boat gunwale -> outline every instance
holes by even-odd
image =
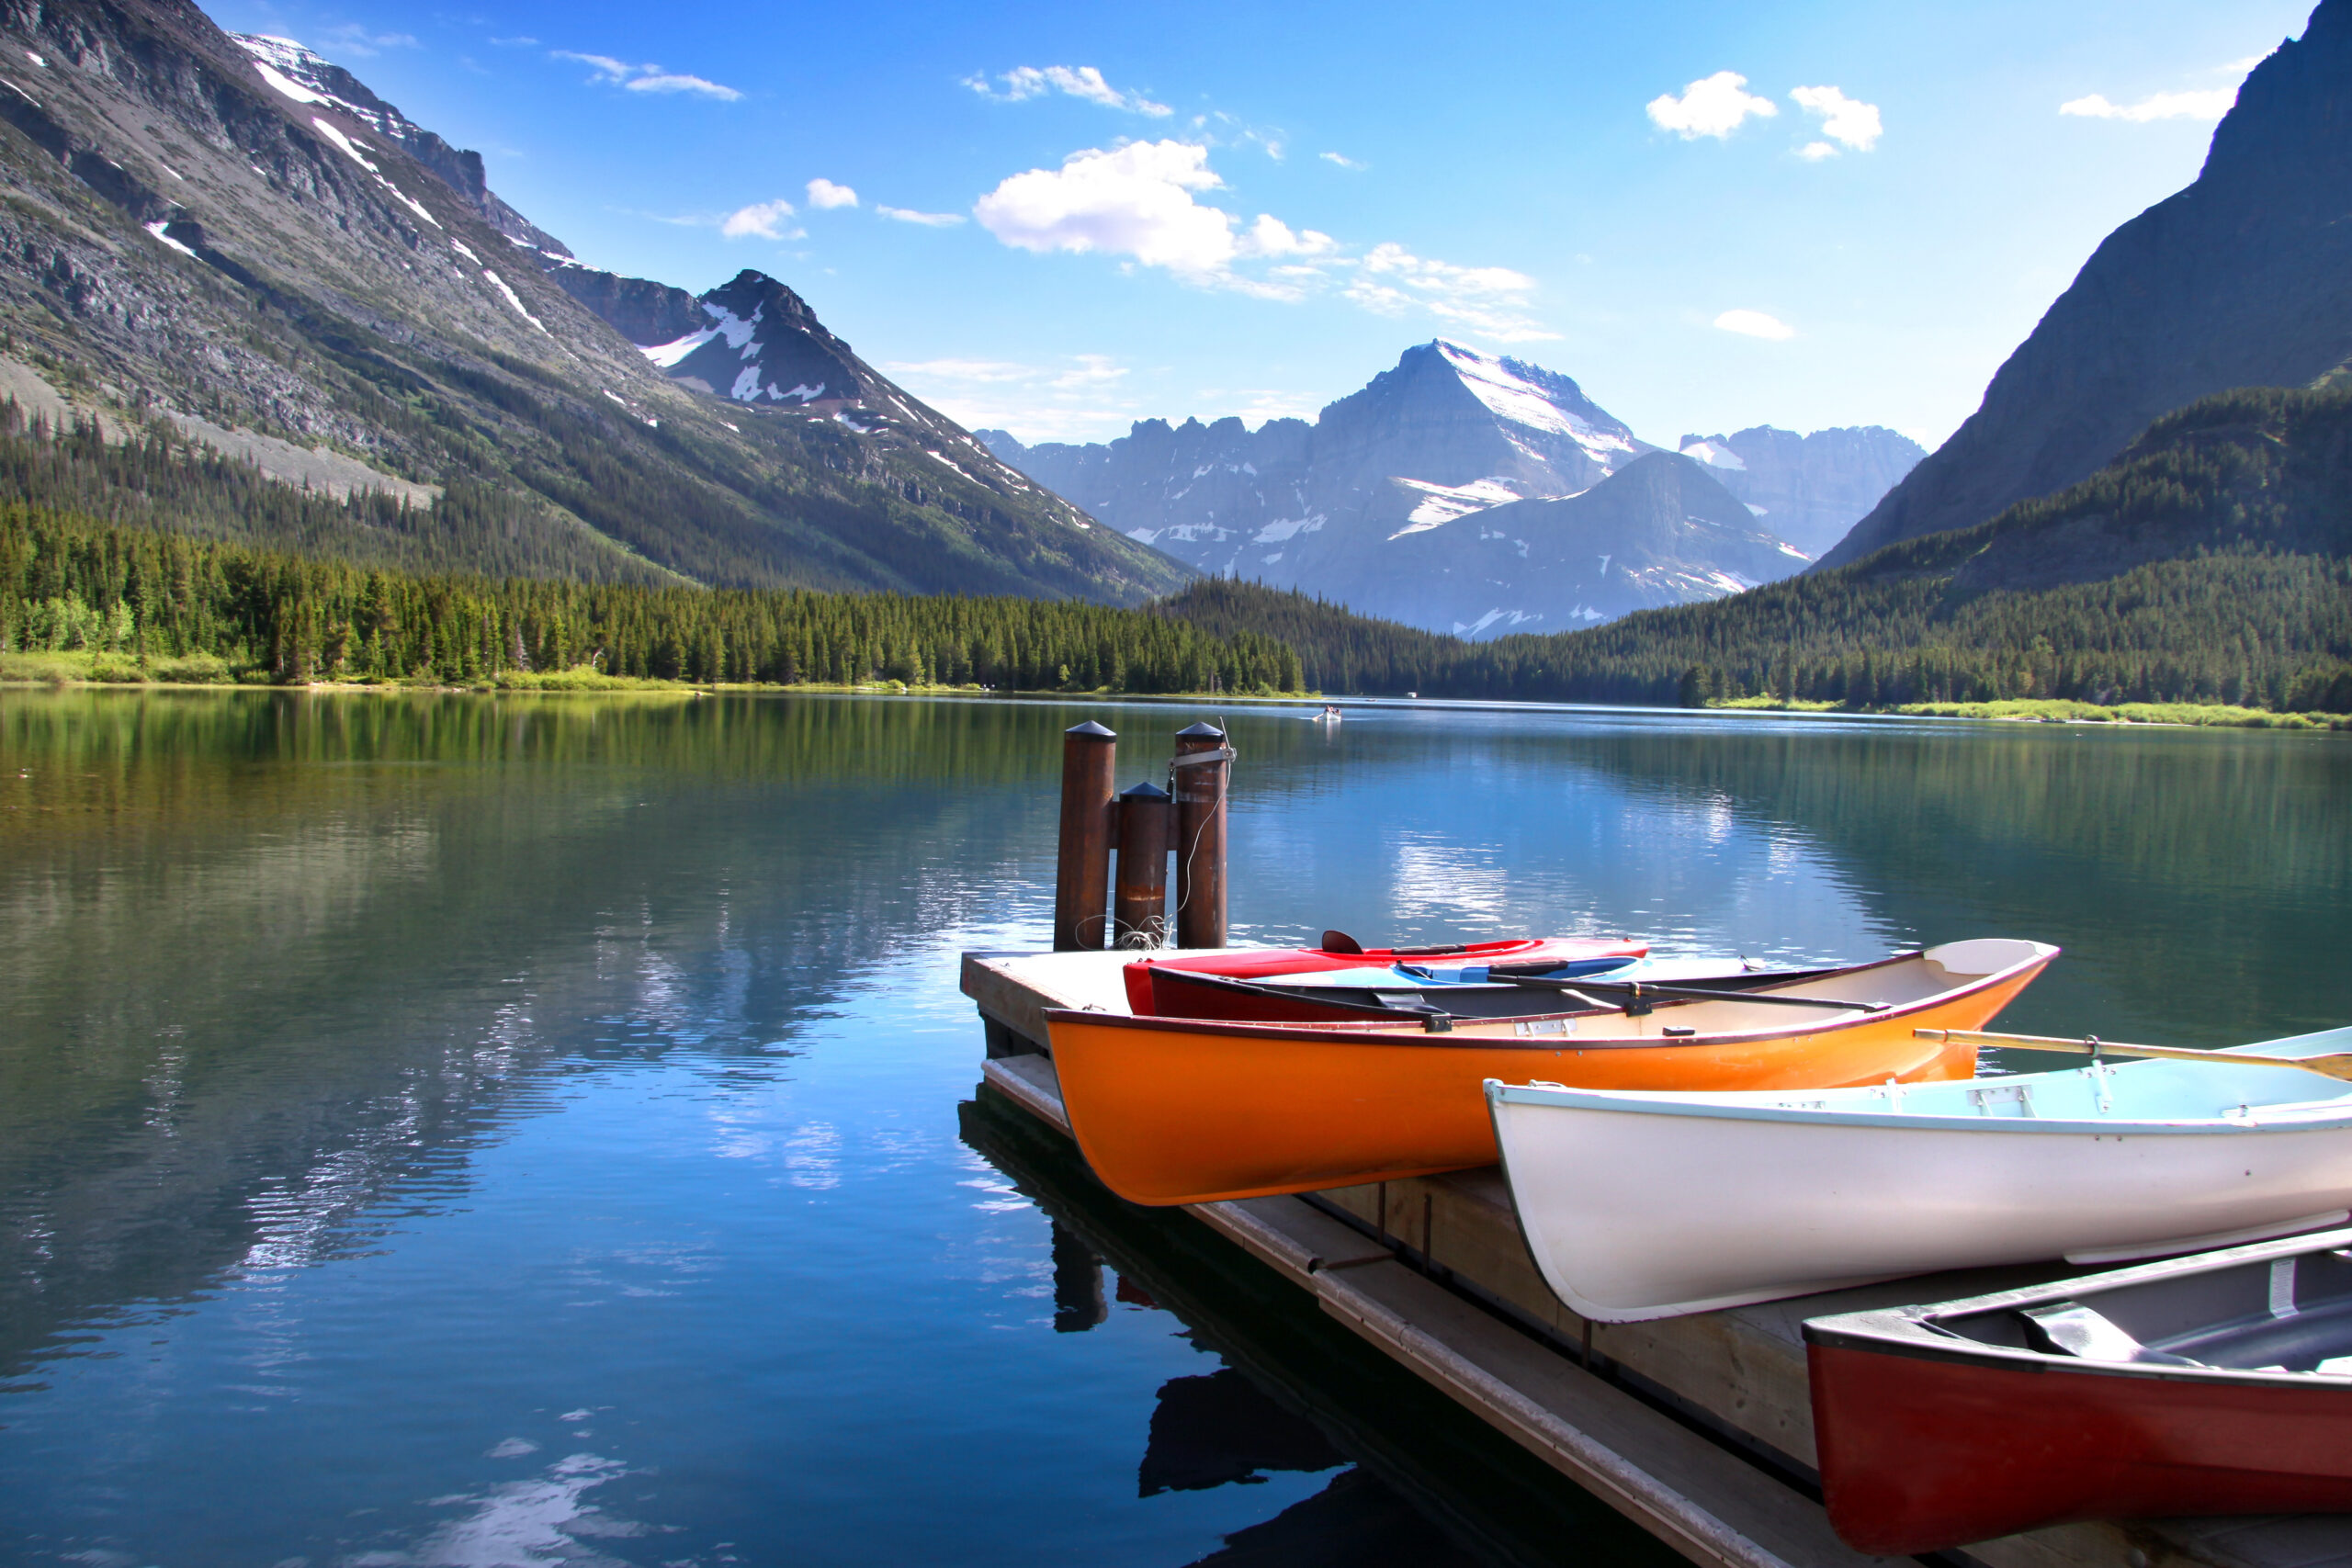
[[[1502,1021],[1517,1024],[1621,1016],[1623,1009],[1527,1015],[1504,1021],[1467,1020],[1445,1031],[1341,1021],[1281,1024],[1237,1021],[1187,1019],[1080,1009],[1046,1008],[1043,1013],[1049,1024],[1093,1024],[1115,1028],[1300,1043],[1347,1043],[1408,1048],[1527,1050],[1546,1053],[1622,1050],[1673,1050],[1758,1044],[1833,1035],[1942,1007],[2047,965],[2063,951],[2052,944],[2026,942],[2040,952],[1961,986],[1872,1011],[1860,1011],[1810,1026],[1772,1027],[1681,1036],[1469,1033],[1464,1027]],[[1926,948],[1830,971],[1840,978],[1924,958]],[[1742,999],[1736,998],[1659,998],[1654,1010]]]
[[[2242,1116],[2155,1118],[2067,1118],[1907,1111],[1898,1108],[1840,1110],[1827,1107],[1726,1103],[1717,1096],[1728,1093],[1804,1095],[1883,1094],[1883,1087],[1809,1090],[1644,1091],[1486,1081],[1490,1106],[1505,1103],[1581,1111],[1719,1120],[1792,1122],[1816,1127],[1934,1133],[1958,1132],[2104,1137],[2340,1132],[2352,1118],[2352,1085],[2314,1072],[2312,1076],[2339,1086],[2341,1108],[2320,1114],[2301,1111],[2309,1101],[2280,1102],[2300,1108],[2293,1120],[2263,1121],[2256,1107]],[[1962,1080],[1980,1086],[2006,1086],[2170,1065],[2159,1059]],[[2352,1034],[2352,1028],[2218,1049],[2211,1054],[2218,1060],[2242,1054],[2279,1055],[2283,1046]],[[1901,1086],[1901,1093],[1946,1091],[1951,1084]],[[2256,1062],[2256,1070],[2294,1071],[2290,1066]]]
[[[1978,1315],[2205,1273],[2352,1246],[2352,1228],[2338,1227],[2139,1264],[2124,1269],[1948,1301],[1866,1310],[1805,1320],[1801,1333],[1807,1347],[2032,1373],[2055,1372],[2262,1388],[2316,1388],[2333,1393],[2352,1387],[2352,1374],[2105,1361],[1978,1341],[1936,1330],[1932,1319]]]

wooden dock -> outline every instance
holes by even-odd
[[[1525,1249],[1506,1185],[1493,1168],[1294,1196],[1194,1205],[1185,1211],[1315,1299],[1322,1310],[1487,1423],[1692,1561],[1724,1568],[1832,1568],[1877,1562],[1838,1542],[1816,1497],[1814,1438],[1800,1325],[1806,1318],[1877,1304],[1951,1299],[2067,1270],[1970,1271],[1647,1324],[1588,1325],[1552,1295]],[[2080,1524],[2001,1538],[1939,1557],[1999,1568],[2352,1568],[2352,1518],[2334,1516]],[[986,1084],[1048,1126],[1069,1134],[1046,1041],[1046,1008],[1125,1010],[1119,971],[1130,955],[1111,952],[965,954],[962,988],[978,1003],[987,1031]]]

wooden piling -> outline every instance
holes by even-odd
[[[1108,926],[1109,859],[1114,815],[1115,733],[1097,722],[1088,721],[1066,730],[1054,920],[1054,946],[1057,951],[1102,949]]]
[[[1171,795],[1148,782],[1133,786],[1119,795],[1117,860],[1114,896],[1112,945],[1125,949],[1166,946],[1168,932],[1166,904]]]
[[[1227,942],[1227,799],[1232,754],[1224,731],[1204,721],[1178,732],[1173,767],[1178,946],[1188,948],[1222,948]]]

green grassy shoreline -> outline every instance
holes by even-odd
[[[492,678],[456,683],[431,677],[283,683],[259,670],[237,671],[210,656],[141,660],[119,655],[83,652],[0,653],[0,687],[140,687],[187,689],[255,688],[350,692],[436,691],[483,694],[801,694],[991,696],[1142,703],[1288,705],[1332,700],[1326,694],[1133,693],[1097,689],[997,689],[973,684],[922,685],[887,679],[857,683],[700,682],[610,675],[582,667],[559,671],[507,671]],[[1712,703],[1693,711],[1730,714],[1845,715],[1992,721],[2220,728],[2299,731],[2352,729],[2352,716],[2318,713],[2286,713],[2223,705],[2132,703],[2106,705],[2068,699],[2020,699],[1850,706],[1832,702],[1754,697]]]

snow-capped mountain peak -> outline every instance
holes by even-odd
[[[1592,404],[1572,378],[1513,358],[1486,355],[1442,338],[1429,345],[1456,374],[1466,389],[1500,420],[1544,434],[1569,437],[1605,468],[1613,468],[1645,449],[1628,428]]]

